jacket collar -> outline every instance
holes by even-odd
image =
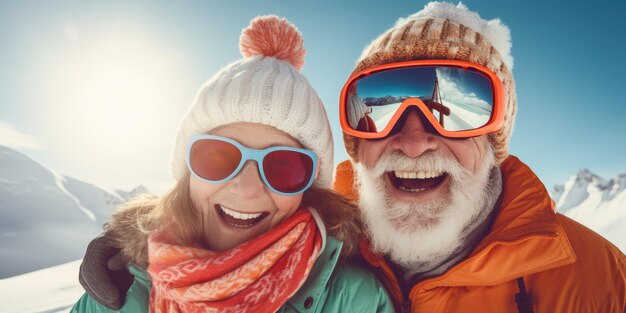
[[[494,213],[495,217],[489,234],[481,240],[470,256],[439,276],[422,281],[417,285],[422,289],[430,289],[441,286],[459,286],[476,285],[491,286],[523,276],[573,263],[576,258],[564,230],[557,220],[553,202],[544,186],[530,168],[514,156],[510,156],[500,166],[503,179],[503,190]],[[354,175],[350,163],[343,162],[337,169],[336,190],[355,200],[357,195],[353,185]],[[367,242],[360,245],[362,256],[372,265],[381,269],[387,275],[394,276],[393,272],[382,255],[372,252]],[[390,292],[394,294],[400,291],[395,286]],[[394,283],[397,287],[397,278],[389,277]],[[345,185],[350,181],[350,186]]]
[[[331,236],[327,236],[324,249],[316,261],[308,277],[302,286],[287,302],[291,306],[299,312],[316,312],[316,307],[321,303],[322,296],[330,277],[337,264],[343,243],[335,239]],[[312,304],[308,309],[304,306],[310,296],[313,300]]]

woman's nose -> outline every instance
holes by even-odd
[[[265,188],[264,184],[261,179],[258,168],[256,163],[248,161],[243,167],[237,175],[233,178],[229,184],[229,190],[243,199],[253,199],[259,197]]]

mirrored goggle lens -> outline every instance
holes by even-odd
[[[420,66],[385,70],[353,81],[349,87],[346,102],[346,115],[348,124],[355,130],[366,132],[382,132],[389,123],[396,111],[406,99],[413,98],[421,99],[445,131],[461,131],[477,129],[487,124],[491,117],[494,105],[492,84],[489,78],[482,73],[450,66]]]
[[[305,154],[296,151],[282,150],[277,150],[266,155],[263,160],[263,168],[266,180],[272,187],[281,192],[288,193],[293,193],[301,191],[308,185],[313,175],[313,169],[314,165],[311,157]]]
[[[193,143],[190,154],[190,165],[193,172],[197,175],[205,179],[212,181],[219,181],[225,179],[237,169],[242,157],[241,151],[237,147],[230,143],[223,141],[211,139],[202,139]]]

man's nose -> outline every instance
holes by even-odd
[[[428,151],[436,150],[438,143],[438,136],[439,136],[426,119],[418,110],[411,110],[405,114],[407,114],[399,130],[393,135],[391,146],[394,150],[399,150],[409,157],[417,157]]]
[[[246,199],[247,200],[256,198],[260,196],[264,189],[264,184],[261,179],[257,165],[253,162],[248,161],[243,167],[240,171],[232,180],[229,185],[229,190],[233,193],[237,195],[242,199]]]

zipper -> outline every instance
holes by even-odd
[[[403,301],[402,309],[402,313],[410,313],[411,311],[411,301],[407,298],[409,297],[405,297],[405,299]]]

